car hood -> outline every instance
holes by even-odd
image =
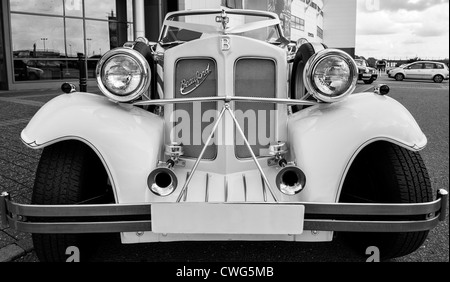
[[[365,72],[367,70],[373,72],[377,71],[376,70],[375,68],[370,67],[358,66],[359,72],[362,72],[360,71]]]

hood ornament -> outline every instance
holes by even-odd
[[[197,89],[206,79],[212,71],[209,64],[208,65],[205,70],[196,72],[196,75],[189,79],[183,79],[181,82],[180,91],[181,95],[187,95],[191,93]]]
[[[222,10],[222,11],[221,15],[216,17],[216,22],[218,23],[222,23],[223,28],[224,32],[227,28],[227,24],[229,23],[229,17],[228,17],[226,12],[224,11],[226,10]]]

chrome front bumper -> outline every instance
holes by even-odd
[[[11,228],[22,232],[51,234],[74,233],[104,233],[152,231],[152,204],[120,204],[98,205],[25,205],[12,202],[8,193],[3,193],[0,197],[0,216],[2,228]],[[366,204],[332,203],[271,203],[272,206],[280,205],[285,207],[304,206],[303,225],[303,230],[363,232],[413,232],[433,229],[439,222],[445,220],[448,201],[448,191],[440,190],[435,201],[426,203],[404,204]],[[235,205],[247,206],[260,205],[268,205],[268,203],[200,203],[211,208],[228,205],[232,208]],[[227,214],[222,214],[222,221],[227,221]],[[168,205],[177,205],[177,203],[168,203]],[[239,225],[235,230],[239,233]]]

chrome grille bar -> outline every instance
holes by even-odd
[[[163,99],[146,101],[136,102],[132,105],[138,106],[159,105],[180,104],[184,103],[205,102],[218,102],[222,101],[227,103],[236,101],[241,102],[271,103],[291,105],[295,105],[312,106],[320,104],[319,102],[306,101],[289,99],[273,98],[246,97],[231,96],[225,96],[221,97],[211,97],[189,98]]]

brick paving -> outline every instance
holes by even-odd
[[[11,91],[0,91],[0,192],[6,191],[10,193],[15,202],[26,204],[30,204],[35,172],[37,167],[42,150],[33,150],[26,147],[21,141],[20,136],[21,132],[40,107],[53,98],[61,94],[61,90],[57,89],[39,89],[41,90]],[[33,251],[33,246],[31,238],[31,234],[18,232],[9,228],[4,229],[0,227],[0,262],[17,261],[29,262],[38,260]]]
[[[9,192],[15,201],[26,204],[30,203],[35,171],[39,161],[41,150],[35,150],[29,149],[21,142],[20,133],[32,117],[45,102],[61,94],[61,90],[49,89],[42,91],[16,91],[0,92],[0,191],[5,191]],[[9,261],[13,261],[22,257],[27,257],[27,261],[36,261],[36,259],[28,256],[32,255],[33,246],[30,234],[18,232],[8,228],[6,229],[0,229],[0,262]],[[36,101],[31,98],[43,97],[44,101]]]

